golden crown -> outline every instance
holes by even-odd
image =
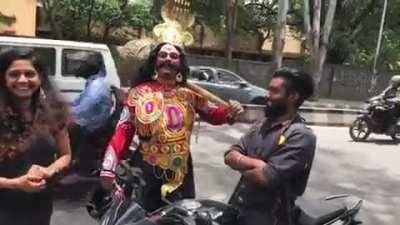
[[[161,42],[166,42],[174,44],[180,46],[187,46],[193,43],[193,36],[186,30],[194,24],[195,18],[191,13],[191,0],[166,0],[166,2],[162,8],[161,15],[164,21],[163,23],[156,25],[153,29],[153,31],[156,41]]]

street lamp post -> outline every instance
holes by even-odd
[[[375,54],[373,66],[373,74],[371,82],[371,86],[369,91],[371,96],[372,95],[375,94],[376,90],[377,81],[378,75],[377,67],[377,63],[381,48],[382,41],[382,37],[385,20],[387,8],[387,0],[384,0],[384,4],[382,14],[381,20],[379,33],[378,36],[378,40]]]

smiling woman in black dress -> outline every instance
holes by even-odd
[[[26,49],[11,49],[0,53],[0,224],[20,225],[49,225],[52,212],[52,193],[51,180],[58,173],[67,168],[71,160],[69,138],[66,129],[67,113],[66,106],[58,97],[51,85],[45,69],[35,56],[32,50]]]

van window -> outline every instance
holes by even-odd
[[[48,69],[48,75],[53,76],[55,75],[56,54],[56,50],[54,48],[38,47],[21,46],[7,45],[0,45],[0,52],[7,49],[14,48],[28,48],[33,49],[33,50],[35,54],[39,59]]]
[[[74,71],[75,70],[74,65],[76,61],[75,62],[74,56],[75,56],[79,53],[95,53],[96,51],[81,50],[73,49],[64,49],[62,52],[62,76],[71,77],[71,76],[75,76]],[[104,66],[104,61],[102,53],[102,62]]]

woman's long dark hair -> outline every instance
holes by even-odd
[[[0,53],[0,161],[9,158],[13,158],[26,150],[32,142],[38,138],[47,137],[56,133],[66,124],[68,114],[67,105],[59,97],[52,85],[48,76],[47,69],[39,60],[35,55],[32,49],[22,48],[11,48]],[[30,61],[35,69],[38,73],[41,81],[41,88],[35,92],[32,97],[32,104],[34,115],[34,120],[29,122],[24,121],[15,103],[15,96],[10,92],[6,86],[5,76],[8,69],[15,60],[26,60]]]
[[[150,53],[148,58],[145,62],[139,69],[139,73],[131,83],[131,87],[134,87],[143,83],[154,80],[152,78],[155,72],[155,67],[158,54],[161,49],[164,45],[168,44],[170,44],[165,42],[157,45]],[[178,51],[180,54],[180,67],[177,71],[183,75],[183,79],[182,83],[185,84],[190,71],[185,54],[182,49],[179,46],[173,45]]]

